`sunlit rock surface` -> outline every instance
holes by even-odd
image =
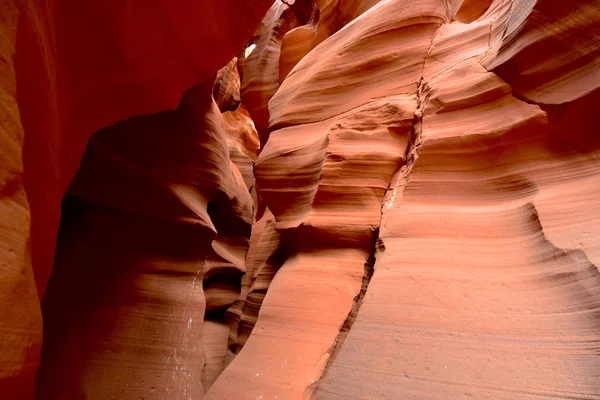
[[[280,86],[269,104],[270,134],[255,167],[257,189],[273,214],[288,256],[272,281],[252,332],[243,349],[208,392],[207,398],[391,398],[558,398],[568,396],[594,398],[600,395],[597,310],[600,305],[599,242],[597,199],[600,188],[599,140],[594,132],[598,119],[592,109],[597,99],[598,21],[599,4],[585,1],[563,5],[547,1],[431,1],[383,1],[346,18],[345,26],[327,30],[318,18],[284,35],[280,59]],[[365,292],[360,277],[370,278],[368,258],[375,259],[373,276]]]
[[[0,125],[2,136],[0,289],[0,390],[7,399],[68,399],[206,399],[600,398],[600,319],[600,162],[599,113],[600,4],[591,0],[381,0],[189,1],[151,5],[88,3],[75,4],[6,0],[1,2]]]

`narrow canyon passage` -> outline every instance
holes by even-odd
[[[175,6],[98,5],[70,7],[24,1],[0,0],[7,39],[0,55],[8,123],[1,125],[13,156],[2,178],[1,210],[10,216],[2,229],[8,269],[0,273],[0,339],[0,391],[9,399],[293,399],[600,398],[600,147],[598,103],[600,96],[600,4],[592,0],[579,0],[566,4],[545,0],[253,0],[245,3],[196,1]]]
[[[405,186],[385,207],[382,240],[385,251],[378,257],[373,278],[358,317],[339,354],[320,383],[315,397],[324,399],[369,396],[376,398],[428,398],[432,392],[443,398],[598,398],[600,361],[597,352],[600,335],[599,309],[600,272],[584,250],[557,248],[543,224],[542,215],[563,206],[564,196],[585,196],[585,192],[598,190],[597,179],[589,180],[598,168],[598,156],[574,153],[556,147],[543,112],[537,107],[501,97],[494,101],[523,109],[523,122],[516,128],[509,122],[487,125],[456,128],[456,115],[478,105],[468,101],[444,114],[430,114],[425,107],[418,155]],[[441,76],[437,85],[432,83],[429,105],[453,91],[460,99],[465,86],[453,86]],[[582,191],[564,191],[565,177]],[[478,112],[487,114],[482,120],[493,120],[492,107]],[[496,80],[494,87],[505,84],[491,74],[486,74],[488,80]],[[484,79],[480,76],[464,75],[465,79]],[[580,169],[582,164],[596,168]]]
[[[306,55],[283,81],[269,104],[271,133],[255,169],[259,192],[271,209],[280,229],[312,232],[302,243],[306,247],[313,241],[329,248],[312,250],[310,257],[302,252],[282,265],[267,294],[255,328],[245,347],[208,393],[207,398],[459,398],[463,397],[508,398],[567,397],[596,398],[600,390],[596,349],[599,338],[597,321],[599,274],[593,259],[598,249],[597,215],[574,205],[598,192],[598,141],[593,132],[596,118],[590,107],[596,94],[582,94],[580,101],[567,109],[529,104],[495,73],[485,71],[484,65],[493,64],[510,29],[512,5],[500,2],[488,3],[466,24],[449,20],[436,1],[411,4],[383,1]],[[351,275],[352,259],[339,246],[361,222],[377,227],[381,223],[374,274],[351,329],[333,340],[327,325],[347,326],[340,314],[330,310],[343,297],[348,311],[352,295],[358,294],[358,275],[349,294],[338,288],[337,263],[341,261]],[[542,224],[567,213],[580,215],[559,227]],[[289,68],[287,62],[296,55],[280,53],[280,68]],[[392,154],[399,158],[387,171],[383,164]],[[554,238],[570,243],[564,248],[555,247]],[[512,72],[503,65],[502,71],[510,80]]]
[[[53,273],[42,305],[45,327],[42,360],[38,376],[38,395],[42,398],[86,397],[119,398],[123,392],[142,398],[148,392],[171,397],[197,397],[203,394],[204,360],[202,333],[204,317],[228,307],[239,295],[243,265],[252,218],[252,199],[238,171],[219,161],[229,158],[221,112],[210,97],[210,85],[189,89],[177,110],[127,120],[97,133],[92,138],[63,204],[63,215]]]

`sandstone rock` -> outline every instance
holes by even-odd
[[[254,329],[242,350],[207,393],[206,398],[248,398],[265,397],[299,398],[319,378],[327,362],[328,354],[353,307],[354,300],[361,290],[365,269],[371,264],[384,196],[395,174],[403,164],[411,136],[412,123],[417,105],[416,96],[409,93],[411,72],[416,83],[430,45],[430,38],[442,19],[431,17],[433,23],[414,25],[409,21],[429,6],[420,4],[411,9],[390,3],[370,10],[371,18],[363,22],[356,20],[348,37],[321,43],[323,52],[309,53],[283,83],[270,104],[272,131],[266,146],[259,156],[255,170],[258,189],[275,218],[275,228],[282,232],[287,258],[271,282]],[[363,62],[388,68],[406,68],[406,80],[395,80],[397,86],[390,88],[383,85],[384,74],[376,75],[383,81],[365,80],[355,74]],[[379,30],[384,39],[393,36],[397,41],[390,54],[385,54],[368,33]],[[336,79],[356,79],[353,92],[330,90]],[[404,64],[401,55],[420,54],[421,61]],[[327,97],[333,107],[317,109],[322,104],[305,101]],[[334,60],[337,67],[351,65],[346,76],[335,75]],[[415,35],[417,39],[408,42],[402,33]],[[431,1],[429,9],[436,11],[438,6]],[[360,37],[371,44],[353,42]],[[389,60],[389,63],[376,63],[378,58]],[[365,54],[355,54],[352,45]]]
[[[381,239],[384,246],[377,257],[376,270],[355,325],[319,387],[316,398],[338,398],[346,396],[390,398],[435,396],[439,398],[469,396],[496,398],[532,397],[560,397],[562,392],[577,393],[584,397],[595,396],[599,389],[593,372],[598,361],[591,344],[598,340],[597,323],[592,316],[597,305],[600,274],[588,255],[579,249],[557,247],[546,234],[540,203],[549,217],[562,212],[558,193],[564,193],[565,185],[587,186],[599,169],[586,155],[576,156],[555,147],[544,111],[511,97],[510,86],[470,61],[433,80],[424,109],[416,158],[407,177],[399,181],[398,194],[386,203]],[[576,234],[582,227],[577,223],[560,229]],[[575,172],[582,161],[592,168]],[[437,59],[435,41],[430,59]],[[572,196],[587,196],[576,190]],[[547,175],[547,167],[557,171]]]
[[[597,207],[583,206],[598,197],[598,139],[592,130],[598,117],[591,111],[598,97],[594,78],[597,46],[593,35],[596,7],[589,2],[561,6],[547,2],[432,1],[426,2],[390,1],[375,5],[313,47],[309,44],[320,26],[314,21],[289,32],[284,38],[280,60],[280,87],[269,104],[271,133],[255,167],[258,191],[275,217],[275,228],[282,234],[285,261],[268,288],[253,331],[242,350],[207,393],[207,398],[393,398],[455,398],[466,396],[487,398],[596,396],[600,390],[595,374],[599,361],[593,346],[599,340],[596,314],[599,298]],[[375,255],[374,275],[365,294],[359,279]],[[539,59],[534,48],[545,49]]]
[[[34,280],[29,249],[30,215],[28,202],[23,185],[23,168],[22,149],[24,136],[16,99],[16,81],[13,60],[17,30],[18,11],[12,1],[4,0],[0,2],[0,137],[2,148],[0,155],[0,255],[0,392],[5,399],[33,398],[34,387],[33,383],[38,362],[42,338],[42,325],[40,307]]]
[[[381,0],[316,0],[312,19],[306,24],[292,30],[285,35],[281,46],[280,67],[280,84],[284,80],[295,65],[310,51],[320,43],[352,21],[355,18],[380,1]]]
[[[212,81],[217,70],[239,51],[270,5],[269,1],[255,0],[240,4],[228,1],[216,3],[191,1],[180,3],[161,2],[152,6],[97,1],[62,3],[5,0],[0,6],[2,103],[5,107],[2,116],[3,154],[1,159],[5,192],[2,208],[5,254],[1,260],[5,266],[0,276],[2,290],[0,312],[0,390],[5,398],[32,398],[41,338],[41,322],[39,300],[44,294],[51,271],[60,219],[61,201],[78,167],[89,137],[98,130],[130,117],[175,109],[184,91],[195,84]],[[121,199],[121,206],[133,208],[143,214],[154,206],[167,203],[173,213],[186,218],[185,208],[164,191],[145,180],[127,188],[123,196],[117,194],[124,179],[106,188]],[[85,267],[102,269],[101,261],[114,261],[101,281],[107,282],[120,264],[130,271],[146,268],[143,262],[122,259],[131,249],[123,249],[116,236],[107,242],[115,247]],[[56,257],[78,264],[100,249],[88,227],[77,227],[84,233],[81,250],[67,246],[66,254]],[[115,299],[135,298],[133,302],[114,305],[122,317],[140,311],[145,301],[136,302],[134,286],[140,283],[128,280],[130,276],[109,285],[130,284],[131,293],[117,289]],[[119,375],[122,366],[112,371],[101,359],[99,364],[109,375],[89,377],[89,382],[134,379],[151,371]],[[76,326],[54,327],[48,331],[73,333],[70,329],[82,324],[91,332],[106,316],[93,311],[84,322],[71,315]],[[72,307],[85,313],[105,300],[79,298],[58,292],[66,303],[80,302]],[[152,328],[137,329],[138,320],[122,329],[126,336],[141,338]],[[94,222],[104,210],[91,203],[82,220]],[[127,226],[127,216],[119,221],[99,218],[103,229]],[[158,343],[171,322],[157,322]],[[74,288],[83,296],[93,279]],[[76,362],[63,371],[76,371],[72,379],[89,369],[76,370]],[[110,201],[111,193],[97,193],[101,203]],[[165,287],[154,292],[156,297],[163,299]],[[93,356],[95,349],[81,355],[81,359]],[[80,278],[94,271],[89,270],[75,274]],[[126,390],[118,393],[117,398],[129,397]],[[102,191],[88,186],[88,194]],[[98,336],[115,334],[103,329]],[[57,324],[69,316],[57,315]],[[137,338],[126,345],[135,349]],[[150,202],[144,194],[158,197]],[[98,284],[96,294],[106,288]],[[93,397],[92,385],[85,389]],[[203,317],[202,308],[193,311]],[[182,307],[194,307],[194,301]]]
[[[0,278],[0,390],[10,398],[31,398],[41,338],[38,291],[43,298],[44,338],[38,382],[38,398],[206,399],[489,398],[595,398],[599,395],[598,368],[600,261],[600,148],[598,102],[599,7],[596,1],[504,0],[302,0],[164,4],[158,7],[93,3],[70,5],[7,0],[0,12],[4,37],[0,44],[1,103],[6,107],[0,118],[4,148],[0,178],[4,269]],[[67,188],[56,247],[60,203]],[[28,203],[32,211],[30,237]]]
[[[222,372],[226,365],[225,365],[230,328],[229,324],[216,320],[217,321],[208,319],[204,321],[202,333],[202,338],[205,355],[205,365],[202,384],[206,388],[210,387]]]
[[[254,189],[254,175],[253,171],[254,163],[256,159],[260,144],[258,135],[255,126],[244,105],[240,105],[235,111],[228,111],[222,114],[229,151],[229,157],[241,174],[243,181],[249,190]]]
[[[202,395],[203,363],[202,329],[204,316],[225,309],[239,298],[240,284],[252,221],[252,199],[235,166],[227,162],[229,153],[221,113],[210,96],[211,86],[189,89],[177,110],[130,119],[98,132],[91,140],[69,192],[75,204],[65,203],[53,275],[43,305],[45,327],[43,355],[38,380],[38,393],[45,398],[62,398],[67,395],[102,397],[197,397]],[[102,278],[95,277],[102,270]]]
[[[294,13],[286,4],[276,1],[266,15],[251,42],[255,47],[250,55],[242,63],[242,74],[243,78],[241,90],[242,102],[248,110],[254,122],[259,135],[262,148],[268,139],[269,127],[269,116],[268,103],[279,87],[279,59],[282,39],[286,32],[300,24]]]
[[[598,1],[588,0],[579,0],[574,2],[532,1],[520,0],[512,4],[504,32],[499,43],[498,53],[486,59],[484,65],[488,70],[492,70],[510,83],[516,95],[529,101],[541,104],[559,104],[576,100],[600,88],[600,22],[596,16],[600,8]]]
[[[217,76],[214,83],[213,92],[213,97],[221,112],[232,111],[236,110],[239,106],[241,101],[240,94],[240,85],[241,83],[239,74],[237,70],[238,64],[238,60],[236,56],[224,67],[217,72]]]
[[[231,0],[218,2],[187,0],[175,4],[164,0],[152,7],[118,2],[106,5],[104,1],[79,2],[54,6],[37,4],[29,0],[18,1],[20,24],[16,56],[19,105],[24,128],[31,140],[25,142],[24,156],[31,172],[25,180],[32,211],[32,234],[33,262],[38,290],[43,293],[50,272],[56,233],[58,228],[60,202],[77,168],[89,137],[98,130],[130,117],[175,109],[184,91],[194,85],[212,80],[216,71],[233,58],[253,31],[271,2],[266,0],[248,0],[243,7]]]
[[[240,300],[230,312],[235,313],[237,317],[231,328],[231,337],[232,341],[229,362],[244,346],[254,327],[266,293],[273,279],[286,257],[286,252],[283,246],[280,233],[275,229],[275,219],[268,208],[262,218],[254,224],[248,254],[246,260],[246,274],[242,280],[242,288]]]

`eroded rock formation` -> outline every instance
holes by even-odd
[[[355,8],[341,29],[323,24],[326,7],[320,9],[320,18],[283,36],[280,60],[280,86],[269,104],[270,136],[255,168],[258,192],[274,215],[274,226],[284,240],[286,259],[269,287],[253,331],[243,349],[208,392],[207,398],[435,398],[482,397],[486,398],[599,396],[597,353],[600,276],[597,266],[599,236],[597,211],[582,205],[598,194],[598,138],[592,133],[597,117],[591,112],[600,82],[595,78],[598,49],[595,14],[600,10],[597,3],[559,4],[555,2],[465,1],[384,1]],[[369,258],[377,259],[367,291],[361,281],[370,279]]]
[[[0,392],[10,398],[32,398],[34,393],[34,375],[38,364],[42,338],[42,322],[40,308],[31,264],[30,241],[30,217],[29,206],[23,183],[23,164],[22,151],[24,134],[20,119],[19,109],[16,100],[16,83],[15,70],[12,61],[15,52],[17,31],[18,11],[16,5],[9,1],[0,1],[0,132],[2,143],[0,156],[0,233]]]
[[[268,1],[209,1],[158,2],[152,5],[101,1],[63,3],[3,0],[0,5],[2,37],[2,78],[3,192],[3,245],[0,314],[0,390],[3,398],[27,399],[33,396],[42,340],[40,301],[44,296],[45,330],[44,365],[39,371],[39,398],[140,398],[183,398],[186,390],[201,394],[198,371],[203,362],[198,351],[204,310],[202,276],[217,276],[235,264],[237,280],[243,273],[243,260],[252,221],[252,203],[241,175],[231,163],[221,115],[210,96],[215,73],[241,50],[272,2]],[[61,239],[57,240],[61,201],[80,163],[90,135],[129,117],[160,113],[125,121],[95,136],[88,150],[89,156],[71,187],[72,196],[66,199]],[[54,259],[58,268],[48,295],[44,295]],[[209,89],[192,91],[190,101],[181,100],[184,92],[196,84]],[[212,298],[219,299],[219,284],[207,288]],[[168,147],[180,149],[183,153],[165,151]],[[162,357],[171,350],[171,362]],[[212,259],[202,248],[219,256]],[[223,269],[221,258],[229,260]],[[214,235],[219,226],[223,234]]]
[[[600,141],[595,106],[599,99],[600,5],[592,0],[564,3],[547,0],[302,0],[167,4],[155,7],[84,4],[71,6],[5,0],[2,10],[2,129],[6,143],[2,158],[2,237],[4,266],[0,280],[0,390],[10,398],[33,398],[33,377],[43,352],[36,383],[38,399],[157,399],[444,398],[597,398],[600,394],[599,368],[600,246]],[[65,193],[58,239],[59,205]],[[41,334],[40,297],[44,319],[43,344]]]

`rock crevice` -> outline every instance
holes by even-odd
[[[0,0],[0,139],[3,144],[0,177],[0,393],[8,399],[249,399],[433,398],[598,397],[600,278],[600,148],[598,103],[600,99],[600,10],[597,0],[552,1],[546,0],[345,0],[159,1],[153,4]]]

